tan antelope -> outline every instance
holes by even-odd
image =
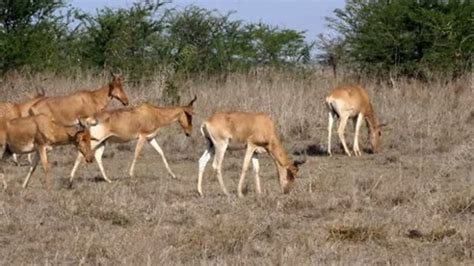
[[[264,113],[230,112],[216,112],[201,124],[201,132],[207,141],[208,147],[199,160],[199,169],[197,190],[202,197],[202,181],[205,168],[212,155],[214,155],[214,160],[212,166],[217,173],[217,177],[224,194],[229,195],[224,183],[222,175],[222,164],[225,153],[230,141],[247,144],[247,146],[242,169],[238,186],[238,193],[239,197],[244,196],[242,192],[246,173],[251,160],[254,169],[256,190],[257,194],[261,194],[261,190],[259,172],[259,162],[254,152],[261,153],[267,151],[274,161],[278,172],[280,187],[284,193],[288,193],[292,187],[299,170],[298,166],[306,161],[292,161],[289,155],[283,146],[278,136],[274,123],[268,114]]]
[[[36,95],[32,95],[28,94],[29,99],[25,101],[20,103],[8,102],[4,102],[0,103],[0,145],[2,149],[5,147],[6,137],[6,125],[7,121],[17,118],[29,116],[29,110],[35,103],[44,98],[45,94],[43,89],[36,90]],[[18,164],[17,156],[14,153],[13,158],[15,163]]]
[[[170,168],[162,150],[155,138],[160,130],[174,122],[178,121],[187,136],[190,136],[192,129],[193,104],[198,97],[194,97],[187,106],[169,107],[159,107],[145,103],[133,108],[128,108],[99,112],[95,117],[97,124],[90,127],[91,136],[95,139],[92,144],[92,147],[95,151],[94,155],[99,167],[104,180],[110,183],[112,181],[107,177],[102,164],[102,157],[106,142],[125,143],[133,140],[137,140],[133,160],[128,174],[133,178],[135,165],[141,151],[145,142],[149,142],[154,149],[161,155],[164,164],[169,174],[174,178],[177,178]],[[82,155],[78,154],[75,164],[71,172],[70,179],[71,184],[78,167],[82,160]]]
[[[28,117],[14,119],[7,122],[6,133],[6,143],[7,147],[2,159],[6,158],[13,153],[20,154],[24,154],[36,152],[28,173],[22,186],[26,188],[31,176],[34,172],[40,159],[44,170],[46,182],[48,189],[52,188],[49,178],[49,169],[47,155],[47,151],[58,145],[74,144],[82,155],[85,157],[87,162],[91,162],[93,158],[91,146],[91,137],[88,129],[81,127],[80,128],[74,125],[70,126],[65,126],[55,122],[53,119],[45,115],[37,115]],[[88,119],[88,124],[94,124],[93,120]]]
[[[84,117],[90,117],[99,111],[105,109],[109,102],[114,98],[120,101],[124,105],[129,105],[128,97],[123,87],[123,76],[114,74],[110,83],[103,86],[97,90],[89,91],[82,90],[66,96],[47,97],[39,101],[32,106],[29,113],[33,115],[44,114],[50,116],[58,123],[67,125],[71,124],[79,118]]]
[[[359,140],[360,129],[364,119],[368,128],[372,146],[372,152],[376,153],[379,149],[381,133],[381,128],[385,124],[380,124],[375,114],[374,108],[371,103],[367,92],[363,87],[359,86],[346,85],[335,88],[326,98],[326,101],[329,112],[328,135],[328,154],[332,157],[331,148],[331,136],[333,124],[336,119],[340,119],[339,126],[337,132],[346,154],[351,157],[351,153],[347,147],[344,135],[345,128],[349,118],[353,119],[355,130],[353,148],[355,156],[360,156],[361,152],[359,146]]]

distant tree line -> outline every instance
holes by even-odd
[[[170,9],[166,3],[159,1],[140,1],[127,8],[112,9],[107,7],[97,10],[96,14],[88,14],[66,5],[63,0],[2,0],[0,4],[0,60],[2,73],[15,69],[25,69],[31,71],[63,71],[81,69],[101,70],[105,68],[120,69],[139,75],[145,76],[164,69],[185,75],[208,74],[244,70],[254,65],[282,65],[309,62],[312,44],[305,41],[304,33],[289,29],[284,29],[261,23],[247,23],[229,18],[232,14],[223,14],[194,6],[187,7],[183,10]]]
[[[314,43],[305,39],[304,32],[277,27],[263,23],[249,23],[230,18],[232,14],[221,14],[215,11],[193,6],[178,10],[171,8],[170,3],[157,0],[145,0],[139,1],[126,8],[102,8],[91,14],[67,5],[65,0],[1,0],[0,5],[0,75],[12,70],[66,73],[79,70],[101,71],[105,69],[120,69],[137,78],[153,75],[158,71],[167,71],[181,76],[208,75],[250,70],[253,66],[268,65],[280,67],[319,63],[331,66],[336,75],[338,68],[350,69],[359,73],[378,76],[399,75],[426,78],[441,74],[451,77],[459,76],[471,70],[474,45],[473,28],[474,2],[467,0],[432,1],[428,0],[388,0],[382,1],[348,0],[344,8],[334,10],[334,17],[327,18],[328,24],[335,32],[334,36],[321,35]]]

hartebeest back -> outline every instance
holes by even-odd
[[[63,124],[71,124],[80,117],[89,117],[106,108],[110,100],[114,98],[118,100],[124,105],[128,105],[128,97],[123,87],[123,77],[120,75],[113,75],[112,81],[108,84],[96,90],[90,91],[79,91],[67,96],[47,97],[39,101],[31,107],[30,112],[33,115],[44,114],[50,116],[57,122]]]
[[[332,156],[331,149],[331,133],[334,121],[338,118],[340,119],[340,123],[337,132],[344,149],[347,155],[351,156],[351,153],[347,147],[344,135],[344,131],[349,118],[353,119],[355,127],[355,133],[353,149],[356,156],[360,156],[361,152],[359,146],[359,138],[360,128],[364,119],[365,119],[371,137],[372,151],[377,152],[380,144],[381,130],[382,124],[380,124],[375,114],[374,109],[370,100],[367,92],[363,87],[359,86],[346,85],[335,88],[326,98],[326,102],[329,112],[328,135],[328,154]]]
[[[102,163],[102,157],[106,142],[117,142],[122,143],[137,140],[134,156],[129,173],[133,178],[135,164],[145,142],[148,141],[161,156],[167,170],[172,177],[176,177],[169,166],[162,150],[155,138],[161,128],[166,127],[177,120],[188,137],[192,131],[192,115],[194,114],[193,107],[196,97],[195,97],[187,106],[167,107],[160,107],[149,104],[142,104],[134,108],[127,108],[101,112],[95,115],[98,124],[90,127],[91,136],[95,139],[92,144],[93,149],[95,149],[94,155],[101,171],[103,177],[107,182],[111,182],[104,170]],[[76,171],[82,159],[81,153],[79,154],[71,173],[70,180],[72,182]]]
[[[198,192],[202,197],[202,181],[205,168],[212,155],[214,155],[213,167],[216,172],[221,188],[226,195],[229,195],[224,183],[222,175],[222,164],[225,152],[230,141],[247,144],[247,148],[238,187],[238,195],[243,196],[242,191],[246,172],[248,168],[251,158],[255,174],[256,192],[261,195],[259,172],[259,163],[257,158],[253,153],[267,151],[273,159],[277,169],[279,177],[280,187],[284,193],[288,193],[292,187],[299,170],[298,166],[305,161],[292,161],[282,144],[276,130],[274,123],[268,114],[264,113],[228,112],[218,112],[209,117],[201,126],[201,132],[208,142],[208,148],[201,157],[199,161]]]
[[[2,152],[5,146],[6,138],[6,124],[8,121],[16,118],[25,117],[29,115],[29,109],[36,103],[40,100],[44,98],[45,94],[43,88],[36,90],[36,95],[31,95],[29,99],[21,103],[7,102],[0,103],[0,147],[2,148]],[[16,156],[14,156],[14,161],[18,164]]]
[[[19,154],[36,153],[32,161],[32,164],[23,184],[23,187],[26,188],[30,178],[35,170],[40,158],[45,172],[45,176],[48,188],[51,188],[49,177],[49,172],[47,156],[47,151],[54,146],[70,144],[74,144],[82,155],[86,158],[87,162],[93,161],[91,146],[91,137],[88,129],[75,125],[69,126],[65,126],[55,122],[53,119],[45,115],[36,115],[34,116],[14,119],[7,122],[6,133],[7,131],[6,143],[7,147],[3,159],[14,153]],[[89,120],[88,123],[95,123]]]

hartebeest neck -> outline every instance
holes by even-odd
[[[54,135],[54,139],[52,144],[57,145],[66,145],[74,141],[75,134],[76,135],[80,130],[78,127],[74,126],[64,126],[56,124],[55,126]]]
[[[366,120],[370,131],[373,132],[379,125],[379,123],[374,111],[372,105],[369,105],[369,107],[365,115]]]
[[[270,143],[268,148],[269,152],[279,166],[284,168],[286,169],[292,162],[290,159],[286,150],[278,139]]]
[[[109,84],[107,84],[98,89],[91,92],[92,96],[92,100],[95,102],[97,109],[96,111],[99,111],[105,109],[111,99],[110,94],[110,88]]]

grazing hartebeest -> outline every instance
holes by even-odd
[[[208,148],[201,157],[199,161],[198,192],[202,197],[202,181],[205,168],[212,155],[214,154],[214,161],[212,166],[217,173],[218,180],[223,191],[227,195],[229,195],[224,183],[222,175],[222,164],[225,152],[230,141],[247,144],[247,148],[238,186],[238,193],[239,197],[243,196],[242,190],[246,173],[251,159],[255,174],[256,193],[261,194],[259,171],[259,163],[258,158],[254,156],[255,152],[262,152],[267,151],[273,159],[278,171],[280,186],[284,194],[288,193],[292,187],[299,170],[298,166],[306,161],[292,161],[282,144],[278,135],[274,124],[271,118],[267,113],[228,112],[218,112],[209,117],[201,126],[201,132],[208,142]]]
[[[331,148],[331,133],[334,121],[338,118],[340,119],[339,126],[337,132],[340,140],[347,155],[351,157],[351,153],[347,147],[344,136],[344,132],[348,119],[350,118],[354,119],[355,133],[353,149],[356,156],[360,156],[361,152],[359,148],[359,140],[358,142],[360,128],[365,117],[366,122],[371,138],[372,150],[374,153],[378,151],[380,143],[381,129],[385,124],[380,124],[376,116],[368,95],[367,91],[360,86],[355,86],[347,85],[335,88],[326,98],[327,106],[329,110],[328,137],[328,154],[332,157]]]
[[[32,95],[27,101],[21,103],[17,103],[7,102],[0,103],[0,145],[2,148],[2,153],[3,155],[3,150],[5,146],[6,136],[6,124],[9,120],[22,117],[25,117],[29,115],[29,110],[35,103],[44,98],[45,94],[42,88],[36,91],[36,95]],[[13,159],[16,164],[18,164],[17,156],[14,153]]]
[[[156,151],[160,154],[168,172],[174,179],[176,176],[171,170],[161,148],[158,144],[155,138],[161,128],[165,127],[176,121],[178,121],[187,136],[191,136],[192,128],[193,103],[197,100],[196,96],[188,105],[175,107],[159,107],[149,104],[142,104],[134,108],[128,108],[99,112],[95,117],[97,124],[90,127],[91,136],[95,139],[92,144],[92,148],[96,150],[94,155],[104,179],[109,183],[112,181],[107,177],[102,164],[102,157],[106,142],[115,142],[122,143],[137,139],[134,156],[129,173],[133,178],[135,164],[145,142],[148,141]],[[70,175],[70,182],[72,183],[76,171],[82,159],[82,155],[79,154]]]
[[[6,151],[3,158],[8,157],[11,153],[22,154],[36,152],[31,164],[30,169],[22,186],[26,188],[30,178],[37,166],[40,158],[45,172],[46,183],[49,189],[51,188],[49,177],[49,170],[47,156],[47,151],[58,145],[74,144],[82,155],[85,157],[87,162],[91,162],[93,158],[91,146],[91,136],[89,130],[75,126],[65,126],[57,123],[51,118],[45,115],[37,115],[28,117],[14,119],[7,122],[6,133]],[[88,124],[94,124],[94,120],[88,119]]]
[[[96,113],[104,109],[113,98],[117,99],[124,105],[128,105],[128,98],[123,87],[123,77],[119,75],[113,75],[113,79],[109,84],[105,85],[98,89],[93,91],[79,91],[67,96],[47,97],[39,101],[31,107],[30,114],[34,115],[43,114],[50,116],[57,122],[66,125],[71,124],[79,118],[84,117],[91,117]]]

